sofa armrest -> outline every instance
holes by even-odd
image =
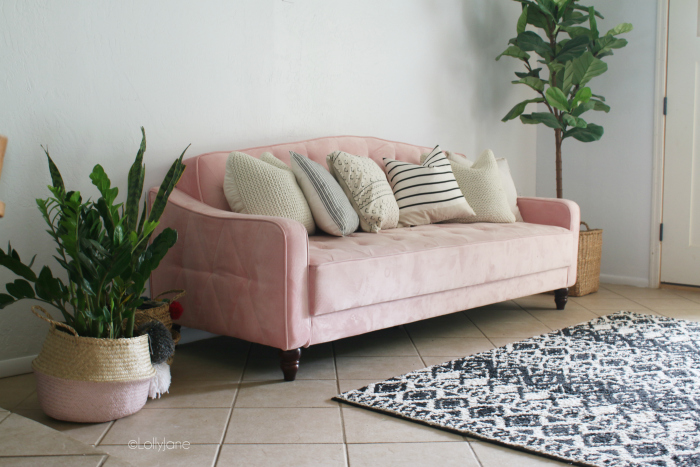
[[[525,197],[519,197],[517,200],[518,206],[524,221],[530,223],[563,227],[569,230],[578,232],[580,224],[580,211],[579,207],[575,202],[565,199],[547,198]]]
[[[178,241],[151,275],[151,291],[153,295],[175,288],[186,289],[186,294],[182,300],[185,311],[178,323],[188,327],[240,338],[286,350],[308,345],[310,337],[310,322],[307,303],[308,245],[307,231],[301,223],[283,218],[242,214],[216,209],[197,200],[175,188],[169,199],[156,233],[168,227],[174,228],[178,233]],[[153,188],[149,193],[149,205],[153,203],[157,190]]]
[[[571,231],[573,239],[572,240],[571,262],[568,271],[567,287],[572,287],[576,282],[578,255],[578,248],[580,224],[580,208],[575,202],[564,199],[541,198],[529,197],[524,197],[517,200],[519,209],[523,218],[524,222],[562,227]]]

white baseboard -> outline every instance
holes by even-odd
[[[2,378],[24,374],[32,372],[31,363],[38,355],[31,355],[28,356],[5,360],[0,360],[0,378]]]
[[[649,287],[649,278],[645,278],[625,276],[614,275],[608,274],[600,274],[600,283],[606,283],[622,285],[629,285],[639,287]]]
[[[180,332],[181,334],[181,339],[178,344],[185,344],[213,337],[217,337],[217,335],[215,334],[200,330],[190,328],[182,327]]]

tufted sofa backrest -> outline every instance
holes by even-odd
[[[281,144],[244,149],[239,151],[259,158],[264,152],[269,152],[290,166],[290,150],[306,156],[327,168],[326,155],[338,150],[359,156],[369,157],[383,167],[382,158],[394,159],[419,164],[420,155],[431,150],[431,148],[384,140],[372,137],[340,136],[320,138],[292,143]],[[230,210],[223,189],[226,162],[230,151],[207,153],[184,160],[187,167],[177,187],[194,198],[217,209]]]

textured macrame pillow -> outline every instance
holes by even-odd
[[[399,227],[415,226],[429,224],[451,219],[474,216],[475,213],[462,194],[453,174],[448,160],[437,145],[420,165],[384,158],[385,170],[400,211]]]
[[[367,157],[360,157],[339,151],[335,151],[327,156],[327,165],[347,196],[359,217],[362,230],[368,232],[378,232],[383,229],[390,229],[398,227],[399,209],[390,186],[383,171],[374,161]]]
[[[317,225],[321,230],[332,235],[339,236],[347,235],[356,231],[359,225],[359,218],[348,198],[341,187],[331,174],[323,166],[296,152],[290,151],[293,172],[305,196]]]
[[[223,186],[225,195],[232,211],[240,213],[281,217],[296,220],[302,223],[310,234],[315,233],[315,225],[311,211],[302,191],[298,185],[294,175],[289,167],[270,153],[265,153],[258,159],[240,152],[232,152],[227,159],[226,172]]]
[[[507,160],[504,158],[498,158],[497,160],[503,186],[511,211],[515,215],[516,221],[520,222],[524,221],[517,205],[517,191],[509,167]],[[468,167],[472,166],[473,162],[463,156],[457,154],[446,152],[449,161],[459,163]]]
[[[472,223],[477,222],[510,223],[517,221],[508,202],[501,178],[501,174],[498,164],[492,151],[486,149],[471,167],[461,163],[451,161],[452,170],[465,198],[476,214],[476,216],[452,220],[452,222]]]

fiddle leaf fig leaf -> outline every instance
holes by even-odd
[[[589,101],[592,97],[592,93],[591,89],[587,87],[583,87],[578,90],[573,99],[572,108],[578,107],[581,103],[585,103]]]
[[[601,60],[593,56],[592,52],[585,52],[583,55],[575,59],[571,63],[571,84],[583,86],[593,78],[607,72],[607,64]],[[566,79],[566,72],[565,70],[565,81]]]
[[[522,50],[517,46],[513,45],[514,46],[509,46],[506,50],[496,57],[496,61],[500,60],[501,56],[508,56],[520,59],[526,61],[530,59],[530,55]]]
[[[565,123],[570,126],[578,128],[586,128],[587,126],[587,121],[586,123],[583,119],[576,117],[575,117],[569,114],[563,114],[562,117]]]
[[[513,84],[525,84],[535,90],[540,92],[544,90],[545,81],[539,78],[529,76],[518,80],[512,81]]]
[[[612,29],[607,32],[606,35],[611,35],[613,36],[626,33],[632,31],[633,29],[633,25],[629,23],[621,23],[616,26]]]
[[[563,111],[569,111],[570,109],[569,103],[567,98],[562,91],[558,88],[554,87],[549,87],[546,92],[546,100],[551,106]]]
[[[593,98],[590,102],[594,103],[593,104],[593,110],[598,111],[602,111],[606,113],[610,112],[610,107],[606,104],[598,100],[594,99]]]
[[[527,105],[531,103],[535,103],[544,102],[544,99],[540,98],[534,98],[536,99],[531,99],[523,101],[519,103],[510,110],[502,120],[504,122],[514,119],[521,115],[524,111]]]
[[[524,5],[523,8],[522,12],[517,22],[516,29],[518,35],[524,32],[526,28],[527,24],[528,10],[528,5]]]
[[[542,123],[551,128],[558,129],[563,129],[561,124],[554,115],[548,112],[536,112],[531,114],[524,114],[520,116],[521,121],[526,124],[535,124]]]
[[[573,137],[575,139],[582,142],[591,142],[600,140],[603,135],[604,131],[603,127],[595,124],[589,123],[586,128],[573,128],[563,133],[563,138]]]
[[[536,52],[539,55],[544,58],[550,57],[552,53],[551,47],[536,33],[532,31],[526,31],[519,34],[516,39],[516,43],[519,48],[525,52],[532,51]]]

